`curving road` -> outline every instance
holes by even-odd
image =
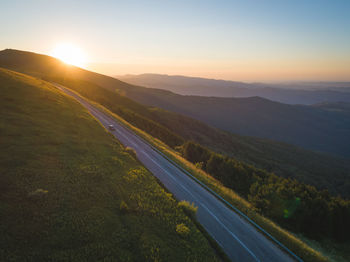
[[[186,200],[194,203],[198,206],[197,219],[206,230],[217,242],[232,261],[267,261],[271,262],[276,261],[294,261],[291,257],[285,253],[243,218],[229,208],[218,199],[187,175],[180,169],[170,162],[130,130],[126,128],[113,118],[99,110],[77,94],[62,86],[55,84],[56,87],[77,100],[97,119],[107,128],[110,124],[114,125],[116,130],[111,132],[122,144],[135,149],[138,158],[164,185],[178,200]]]

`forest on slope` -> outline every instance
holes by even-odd
[[[232,189],[237,192],[246,199],[262,214],[268,217],[294,232],[299,232],[311,238],[318,239],[330,238],[342,242],[347,241],[350,233],[350,200],[345,200],[339,197],[332,197],[327,190],[321,191],[312,186],[301,183],[294,179],[288,179],[279,177],[274,174],[228,157],[213,152],[193,142],[186,142],[181,149],[182,156],[223,183],[223,185]]]

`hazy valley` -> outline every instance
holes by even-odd
[[[272,83],[249,83],[230,81],[181,76],[175,76],[151,74],[143,74],[141,75],[127,75],[115,76],[119,79],[131,84],[153,88],[167,90],[182,95],[217,97],[248,97],[257,96],[278,102],[290,104],[301,104],[310,105],[323,102],[350,102],[350,82],[310,82]]]

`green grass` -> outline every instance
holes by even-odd
[[[208,241],[193,221],[188,217],[170,194],[166,192],[153,176],[114,139],[102,127],[82,106],[47,83],[18,73],[0,69],[0,148],[0,261],[219,261],[218,257]]]

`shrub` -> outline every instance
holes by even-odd
[[[126,152],[129,154],[135,159],[137,158],[136,152],[133,148],[129,147],[126,147],[125,149],[125,153]]]
[[[179,207],[182,208],[185,213],[192,218],[194,218],[196,214],[198,207],[195,206],[194,203],[190,203],[187,201],[180,201],[178,204]]]
[[[176,225],[176,232],[180,235],[184,236],[188,234],[190,231],[190,230],[185,224],[181,223],[181,224]]]
[[[120,209],[122,212],[126,212],[129,211],[129,208],[126,202],[125,201],[121,201],[120,205]]]
[[[196,164],[195,162],[195,167],[199,169],[203,169],[203,162],[197,162]]]
[[[29,193],[28,196],[31,198],[39,198],[46,195],[48,192],[47,190],[41,189],[37,189],[34,191]]]

